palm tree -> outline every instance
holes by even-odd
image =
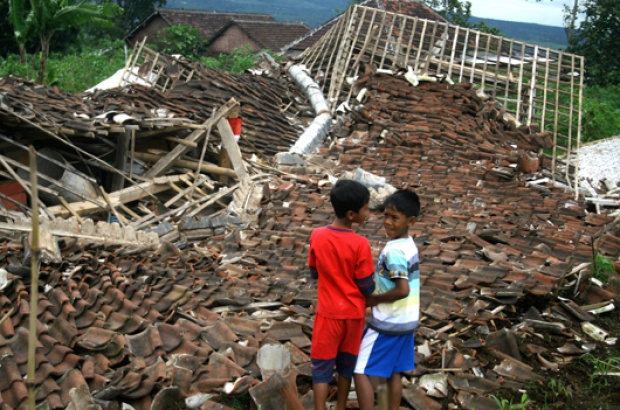
[[[25,33],[27,39],[31,37],[39,39],[41,50],[38,82],[43,82],[47,66],[50,44],[55,33],[72,28],[78,28],[85,25],[107,27],[112,25],[112,18],[119,14],[123,10],[115,4],[107,1],[103,4],[96,4],[86,0],[10,0],[15,4],[11,11],[15,30],[17,35],[18,28],[22,28],[19,33]],[[24,13],[26,1],[30,2],[30,10]]]

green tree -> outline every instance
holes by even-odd
[[[113,0],[123,11],[119,23],[124,33],[127,33],[139,23],[151,15],[155,11],[157,7],[162,7],[166,5],[166,0]],[[97,3],[101,4],[109,0],[96,0]]]
[[[258,59],[258,54],[248,45],[241,48],[236,48],[227,54],[221,53],[217,58],[211,57],[203,57],[200,62],[208,67],[223,70],[235,74],[239,74],[252,67]],[[270,53],[270,52],[265,50],[265,52]]]
[[[605,86],[620,85],[620,0],[586,0],[584,6],[586,17],[575,33],[575,37],[570,47],[570,51],[584,56],[586,60],[587,81],[591,85]]]
[[[73,28],[79,28],[86,25],[95,26],[103,26],[110,25],[113,17],[117,15],[122,11],[113,3],[97,4],[85,0],[12,0],[13,3],[20,3],[19,7],[11,7],[11,18],[16,32],[22,30],[19,28],[26,28],[28,35],[37,38],[40,44],[40,55],[38,81],[43,83],[51,43],[54,35],[58,32]],[[22,14],[25,9],[25,1],[29,1],[30,7],[27,13]]]
[[[15,37],[13,27],[10,20],[10,5],[9,1],[0,1],[0,57],[6,57],[10,54],[19,52],[15,41]]]
[[[154,42],[157,49],[169,55],[176,54],[180,54],[192,60],[196,59],[206,50],[206,42],[196,28],[183,24],[166,27],[156,34]]]
[[[471,16],[471,4],[469,1],[449,0],[424,0],[422,1],[432,8],[449,21],[454,24],[465,27],[469,27],[469,19]]]
[[[568,3],[564,3],[563,9],[564,17],[563,15],[565,33],[568,45],[570,45],[574,40],[573,38],[576,32],[577,22],[581,9],[579,0],[572,0],[572,4]],[[541,2],[543,0],[536,0],[537,2]]]

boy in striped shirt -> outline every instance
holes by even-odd
[[[367,297],[367,305],[373,308],[365,329],[354,373],[356,388],[360,410],[374,410],[374,390],[369,375],[387,379],[389,409],[394,410],[399,408],[402,395],[401,373],[414,370],[414,331],[418,324],[420,313],[420,279],[418,250],[413,240],[409,235],[409,229],[413,226],[420,211],[420,202],[417,194],[409,190],[399,190],[387,198],[384,203],[384,226],[389,240],[380,255],[374,275],[375,287],[374,293]]]

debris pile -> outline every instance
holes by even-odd
[[[263,409],[312,408],[309,350],[317,291],[306,267],[309,232],[331,221],[330,186],[337,177],[363,175],[375,194],[407,186],[420,193],[423,212],[412,231],[421,254],[421,325],[416,333],[416,370],[403,378],[403,400],[411,408],[496,409],[490,394],[542,382],[589,351],[618,348],[616,337],[600,327],[600,316],[617,315],[614,290],[594,280],[593,251],[617,260],[620,253],[620,227],[612,215],[591,213],[564,187],[549,181],[548,164],[536,151],[549,146],[549,135],[535,127],[516,127],[496,103],[478,95],[475,88],[464,84],[422,83],[415,88],[401,76],[386,76],[369,68],[354,86],[365,95],[348,103],[352,111],[341,116],[328,141],[301,164],[277,167],[272,156],[294,144],[299,119],[315,115],[288,77],[234,76],[206,70],[164,92],[138,86],[97,92],[85,100],[60,94],[54,89],[6,79],[0,81],[0,133],[9,148],[29,144],[60,150],[85,179],[92,180],[100,193],[96,198],[47,206],[42,211],[74,226],[72,235],[51,220],[47,228],[57,237],[59,261],[42,264],[38,299],[37,402],[51,409],[79,408],[81,403],[109,410],[129,405],[137,410],[174,408],[228,409],[225,398],[248,395]],[[30,275],[28,244],[11,226],[31,210],[25,202],[16,210],[5,210],[0,253],[0,406],[5,409],[25,408]],[[374,214],[358,230],[378,253],[385,239],[380,214]],[[115,234],[84,229],[105,218],[112,230],[131,228],[143,241],[117,240]],[[290,353],[277,369],[257,358],[265,346]],[[244,126],[237,146],[226,118],[238,108]],[[17,159],[6,153],[5,178],[17,173]],[[117,136],[126,135],[128,148],[117,162]],[[231,165],[217,164],[221,141],[228,152]],[[117,190],[98,188],[122,174]],[[169,160],[172,152],[180,153],[174,160],[194,161],[191,166]],[[136,161],[138,151],[160,157]],[[160,156],[149,149],[172,143]],[[49,164],[65,164],[49,154]],[[195,171],[202,160],[208,171]],[[159,108],[174,115],[156,116]],[[100,171],[86,174],[94,163]],[[58,100],[64,111],[51,108]],[[51,197],[59,187],[50,183]],[[203,145],[210,156],[200,155]],[[215,173],[223,168],[235,173]]]

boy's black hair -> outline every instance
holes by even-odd
[[[369,190],[362,184],[353,180],[340,179],[332,188],[330,194],[331,203],[335,213],[338,218],[342,218],[346,217],[346,212],[351,211],[358,212],[363,206],[369,203],[370,197]]]
[[[412,216],[418,217],[420,210],[420,201],[418,195],[411,190],[405,189],[401,189],[388,196],[383,203],[383,209],[391,207],[404,214],[408,218]]]

